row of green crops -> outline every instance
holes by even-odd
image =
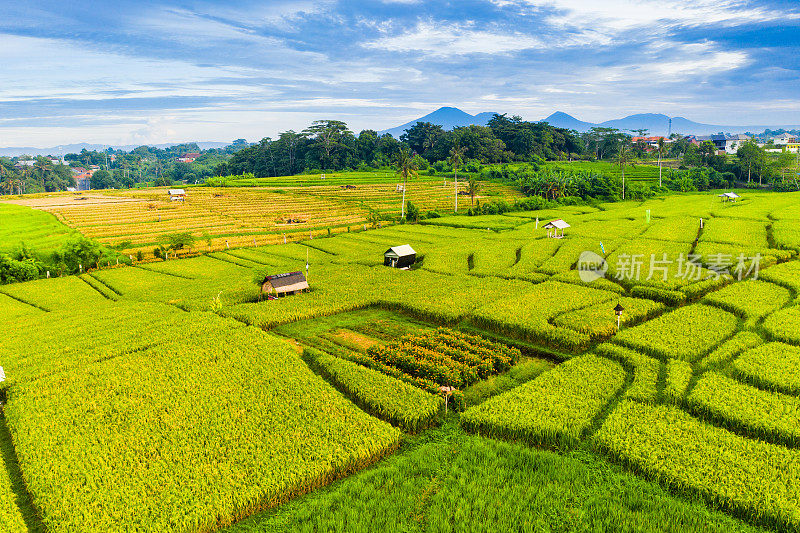
[[[733,370],[742,379],[772,390],[784,391],[791,394],[800,394],[800,348],[777,342],[771,342],[746,351],[733,362]]]
[[[163,328],[159,331],[168,341],[163,344],[15,385],[9,392],[6,413],[25,481],[47,528],[50,532],[115,531],[209,531],[362,468],[397,447],[401,431],[364,413],[309,369],[287,343],[251,327],[228,328],[189,313],[197,326],[190,337],[181,338],[178,330]]]
[[[589,334],[554,326],[548,320],[564,313],[605,302],[617,301],[618,295],[606,291],[570,284],[549,281],[531,287],[527,294],[504,299],[487,304],[472,312],[472,320],[479,326],[502,333],[539,343],[552,348],[575,352],[582,350],[588,345],[591,339]]]
[[[618,363],[592,355],[585,355],[568,361],[541,375],[532,381],[492,398],[477,406],[470,408],[461,415],[462,424],[469,430],[501,438],[526,441],[533,444],[564,449],[576,445],[590,426],[595,418],[621,388],[625,379],[625,371]]]
[[[746,249],[765,249],[769,248],[767,237],[766,223],[762,221],[733,218],[723,218],[715,217],[704,221],[704,227],[700,239],[701,243],[707,241],[711,242],[738,245]]]
[[[520,350],[474,335],[440,328],[434,331],[413,335],[405,335],[395,342],[385,345],[373,346],[367,350],[367,355],[381,365],[395,368],[413,378],[443,386],[450,386],[461,389],[493,374],[507,371],[520,357]]]
[[[4,467],[0,471],[0,530],[6,533],[28,533],[28,528],[18,506],[18,499],[13,489],[13,482],[10,476],[8,465],[1,465]],[[6,461],[10,461],[13,452],[11,449],[12,445],[10,441],[6,436],[1,436],[3,449],[0,457],[4,457]]]
[[[658,392],[658,384],[659,374],[662,364],[659,360],[622,346],[611,343],[603,343],[596,348],[597,353],[620,362],[626,367],[631,369],[633,373],[633,380],[624,393],[625,397],[651,403],[656,400]]]
[[[759,273],[760,279],[774,283],[792,289],[795,293],[800,292],[800,261],[790,261],[764,270]]]
[[[663,359],[677,357],[694,363],[738,330],[738,319],[732,314],[717,308],[697,304],[680,308],[641,325],[622,331],[614,337],[614,341],[642,352]]]
[[[707,356],[697,363],[697,367],[700,369],[716,366],[723,366],[745,350],[761,345],[764,341],[757,333],[750,331],[741,331],[725,342]]]
[[[602,339],[610,337],[617,332],[617,317],[610,302],[605,302],[557,316],[553,321],[554,325],[570,329],[587,334],[593,339]],[[663,304],[649,300],[626,297],[618,297],[617,302],[625,309],[620,321],[623,326],[637,323],[652,318],[658,314],[665,308]]]
[[[794,446],[800,441],[800,399],[794,396],[761,390],[715,372],[707,372],[698,381],[687,399],[690,406],[696,410],[735,428],[742,428],[747,435],[760,439],[769,439]]]
[[[666,369],[666,374],[664,390],[664,395],[666,399],[672,402],[679,403],[685,395],[693,374],[692,365],[686,361],[678,359],[671,359],[667,362]]]
[[[763,325],[766,332],[775,339],[794,344],[800,345],[800,306],[795,305],[791,307],[777,311],[765,319]]]
[[[439,411],[441,400],[435,396],[394,378],[344,359],[310,348],[305,348],[306,359],[319,371],[356,403],[367,411],[408,431],[418,431],[430,425]]]
[[[751,322],[756,321],[784,306],[789,302],[791,294],[788,289],[774,284],[758,280],[748,280],[738,283],[734,283],[718,291],[711,293],[705,297],[704,301],[733,313]]]
[[[742,437],[727,430],[706,424],[675,407],[649,405],[627,400],[619,404],[609,416],[595,435],[596,442],[612,456],[639,471],[680,491],[703,495],[715,504],[746,516],[754,521],[785,528],[797,529],[800,525],[800,486],[796,482],[800,474],[800,452],[780,446]]]

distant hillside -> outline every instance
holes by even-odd
[[[581,121],[564,112],[558,111],[544,119],[540,122],[546,122],[555,127],[579,131],[581,132],[587,131],[596,125],[588,122]]]
[[[649,135],[667,135],[670,130],[670,119],[669,115],[648,113],[631,115],[623,118],[609,120],[599,123],[593,123],[582,121],[566,113],[559,111],[542,120],[554,126],[572,129],[582,132],[588,131],[593,127],[607,127],[616,128],[628,132],[633,130],[646,129]],[[715,125],[700,123],[681,117],[672,117],[672,123],[671,132],[687,135],[706,135],[720,133],[759,133],[769,129],[774,130],[782,128],[787,130],[798,127],[794,125],[785,125],[781,126],[759,125],[734,126],[728,125]]]
[[[454,107],[442,107],[429,114],[396,127],[378,132],[382,134],[388,133],[397,138],[418,122],[428,122],[442,126],[446,130],[451,130],[456,127],[475,125],[485,126],[495,113],[493,112],[483,112],[476,115],[472,115]]]
[[[45,148],[27,147],[6,147],[0,148],[0,156],[6,156],[11,157],[23,155],[38,156],[52,155],[57,156],[69,153],[78,153],[85,149],[89,151],[95,150],[99,151],[111,148],[118,150],[130,151],[142,145],[141,144],[125,145],[113,145],[80,143]],[[215,148],[222,148],[227,146],[231,143],[215,142],[195,142],[201,150],[205,150]],[[188,144],[195,141],[179,142],[147,145],[153,147],[161,149],[182,144]]]

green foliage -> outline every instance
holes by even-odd
[[[410,222],[415,222],[419,220],[420,216],[420,212],[418,207],[409,200],[406,204],[406,220]]]
[[[676,357],[692,362],[701,358],[736,331],[738,324],[735,316],[723,310],[698,304],[680,308],[641,325],[622,331],[614,337],[614,341],[661,359]]]
[[[19,260],[14,259],[6,255],[0,255],[0,284],[4,284],[28,281],[38,278],[40,275],[40,267],[34,259],[30,258]]]
[[[716,505],[744,514],[754,521],[767,523],[782,529],[796,529],[800,524],[800,487],[793,480],[800,476],[800,451],[742,437],[726,430],[705,424],[675,407],[655,406],[625,400],[611,413],[595,436],[597,443],[614,457],[641,472],[678,490],[704,496]]]
[[[175,250],[180,250],[186,248],[191,248],[194,246],[195,240],[194,236],[189,232],[182,232],[167,235],[166,240],[170,249]]]
[[[787,287],[797,292],[800,292],[800,261],[792,261],[777,265],[763,270],[759,274],[760,279],[766,281],[782,286]],[[796,221],[792,221],[792,225],[796,225]]]
[[[469,430],[492,436],[525,441],[530,443],[554,448],[565,449],[576,445],[595,418],[622,386],[625,378],[625,372],[619,364],[593,355],[585,355],[568,361],[528,383],[493,398],[464,412],[461,417],[462,424]]]
[[[765,391],[740,382],[716,372],[707,372],[698,381],[687,399],[690,406],[699,412],[712,417],[728,426],[742,429],[753,438],[765,440],[774,440],[780,443],[795,446],[800,442],[800,400],[795,396]]]
[[[6,533],[29,533],[29,528],[23,515],[22,510],[27,502],[23,502],[17,494],[22,493],[24,489],[21,478],[14,479],[20,474],[15,462],[13,444],[3,419],[0,428],[0,449],[4,463],[3,467],[0,471],[0,529]]]
[[[340,389],[343,393],[369,412],[408,431],[418,431],[430,425],[439,412],[442,400],[431,394],[397,379],[357,364],[319,351],[312,348],[305,348],[304,353],[307,359]]]
[[[784,391],[791,394],[800,394],[800,348],[777,342],[771,342],[746,351],[734,361],[733,366],[734,372],[740,377],[757,385],[774,390]]]

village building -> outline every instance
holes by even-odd
[[[796,143],[797,141],[796,136],[790,134],[786,132],[775,136],[772,139],[773,144],[777,146],[785,146],[791,143]]]
[[[751,137],[741,134],[734,135],[722,134],[716,134],[718,135],[702,136],[698,136],[694,139],[699,143],[706,141],[710,141],[714,144],[718,151],[718,154],[736,154],[737,150],[742,147],[745,143],[751,141]]]
[[[416,262],[416,252],[409,244],[389,248],[384,254],[384,266],[388,266],[393,268],[408,269]]]
[[[286,296],[309,290],[309,285],[303,273],[299,271],[266,276],[262,283],[261,290],[262,295]]]
[[[728,192],[717,195],[724,201],[729,201],[734,202],[741,197],[737,194],[733,192]]]
[[[91,189],[91,178],[94,172],[82,167],[72,167],[71,170],[74,176],[76,184],[76,191],[87,191]]]
[[[652,136],[644,137],[632,137],[631,142],[635,144],[641,143],[645,145],[645,149],[648,153],[654,151],[658,149],[658,143],[660,139],[664,139],[664,142],[668,144],[673,142],[665,137],[661,136]]]
[[[199,153],[186,153],[177,158],[178,163],[179,162],[186,163],[191,163],[201,156],[201,154]]]

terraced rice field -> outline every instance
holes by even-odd
[[[363,182],[355,178],[341,181],[356,188],[344,190],[343,185],[284,186],[225,188],[190,187],[186,202],[170,202],[165,188],[99,193],[42,195],[38,198],[19,200],[21,204],[51,213],[65,225],[105,244],[116,246],[123,245],[126,253],[142,250],[149,255],[157,244],[164,243],[167,235],[179,232],[190,232],[197,240],[195,251],[221,250],[236,247],[274,244],[299,240],[358,229],[373,225],[374,214],[391,220],[399,216],[402,194],[397,191],[397,179],[393,177],[382,182]],[[450,212],[453,208],[453,190],[452,181],[446,188],[438,178],[434,181],[410,181],[405,198],[425,213],[429,211]],[[486,183],[477,201],[502,199],[512,202],[520,194],[510,187]],[[465,212],[469,207],[469,198],[461,198],[460,207]]]
[[[187,259],[162,261],[0,287],[0,305],[7,319],[0,357],[6,376],[0,438],[5,466],[0,481],[0,528],[4,531],[354,531],[383,530],[434,531],[486,530],[635,531],[673,531],[800,531],[800,417],[800,341],[798,337],[800,270],[794,241],[777,230],[778,221],[800,222],[800,194],[745,193],[738,204],[723,204],[711,193],[673,196],[646,201],[479,217],[457,216],[282,244],[226,249]],[[118,203],[49,208],[82,218],[86,232],[110,205],[137,221],[113,238],[128,238],[156,212],[173,228],[211,220],[255,229],[263,198],[296,199],[297,210],[349,205],[347,191],[311,185],[281,192],[258,189],[201,189],[184,205],[167,205],[150,192]],[[274,300],[260,299],[258,283],[265,274],[307,271],[311,291]],[[384,250],[409,243],[418,254],[410,271],[383,267]],[[563,239],[549,239],[542,223],[558,217],[571,223]],[[747,273],[736,270],[738,254],[760,269]],[[381,209],[381,194],[357,200]]]

